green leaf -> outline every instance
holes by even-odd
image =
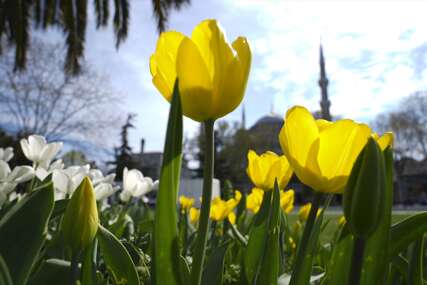
[[[202,280],[202,284],[207,285],[223,285],[223,276],[225,256],[228,249],[228,244],[225,244],[213,250],[212,254],[209,258],[203,273]]]
[[[414,215],[396,224],[391,227],[390,236],[390,244],[388,254],[390,259],[391,258],[396,255],[400,252],[408,247],[410,243],[421,237],[427,230],[427,211],[419,214]]]
[[[366,285],[373,285],[378,284],[379,280],[381,280],[385,283],[387,276],[388,250],[390,235],[391,218],[393,198],[393,156],[391,148],[387,148],[383,153],[385,162],[386,186],[383,198],[383,211],[381,214],[378,228],[375,231],[368,239],[366,243],[361,280],[361,284]]]
[[[313,264],[313,258],[315,254],[318,244],[319,237],[322,226],[323,221],[324,213],[328,207],[334,195],[330,194],[326,198],[325,205],[323,209],[320,213],[315,219],[313,227],[308,239],[306,248],[305,253],[299,264],[296,265],[292,274],[291,284],[296,285],[308,284],[311,277]]]
[[[9,270],[2,256],[0,254],[0,284],[5,285],[13,285],[12,279],[10,275]]]
[[[397,255],[393,257],[391,261],[391,271],[396,271],[394,275],[397,275],[398,272],[405,280],[407,280],[408,274],[409,263],[408,262],[402,255]],[[389,273],[389,279],[393,279],[392,273],[392,272]],[[391,284],[395,284],[397,283],[393,283]]]
[[[99,241],[101,252],[107,266],[109,268],[113,275],[116,283],[121,284],[135,285],[139,285],[139,279],[137,271],[135,266],[128,252],[124,246],[113,234],[103,227],[100,224],[97,235]]]
[[[63,200],[59,200],[55,201],[53,211],[51,217],[52,218],[54,218],[63,214],[64,213],[69,201],[69,199],[61,199]]]
[[[418,239],[412,244],[410,251],[410,256],[408,270],[408,284],[415,285],[423,285],[423,273],[424,245],[424,237],[422,237]]]
[[[280,230],[280,213],[281,209],[280,206],[280,193],[276,179],[273,195],[269,218],[269,223],[266,242],[264,248],[262,262],[259,269],[259,272],[256,284],[260,284],[271,285],[277,284],[279,274],[280,254],[279,238]]]
[[[86,249],[84,253],[84,257],[82,265],[82,275],[81,279],[82,281],[82,285],[95,285],[97,284],[96,273],[96,265],[97,251],[97,247],[98,243],[96,238],[95,238],[90,246]]]
[[[179,284],[179,247],[177,223],[177,211],[176,206],[181,164],[183,131],[182,126],[182,114],[180,98],[177,79],[175,83],[167,127],[163,161],[160,176],[160,183],[157,197],[154,232],[153,243],[154,241],[153,272],[154,284],[162,285],[166,284],[170,285]]]
[[[70,262],[64,260],[56,259],[49,259],[44,261],[41,267],[29,281],[27,285],[35,285],[58,284],[66,284],[69,282],[70,270],[71,269]]]
[[[246,279],[249,284],[252,284],[255,279],[256,279],[259,267],[264,253],[266,240],[267,240],[267,230],[269,225],[268,222],[270,211],[271,203],[272,191],[265,191],[262,203],[260,209],[256,215],[254,216],[254,220],[250,230],[249,237],[248,245],[244,257],[244,270]]]
[[[25,284],[38,255],[46,236],[46,231],[47,223],[53,209],[54,199],[53,185],[50,183],[43,188],[33,192],[24,198],[10,209],[3,217],[0,221],[0,252],[9,268],[12,279],[15,285]]]
[[[180,278],[181,284],[188,284],[190,281],[190,269],[186,259],[182,256],[179,257],[180,265]]]
[[[348,278],[350,271],[350,258],[352,251],[354,240],[353,236],[347,232],[347,233],[340,238],[334,246],[329,264],[327,268],[327,275],[328,283],[326,284],[335,285],[348,284]]]

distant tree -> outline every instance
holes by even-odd
[[[66,152],[61,158],[66,167],[72,166],[75,165],[81,165],[90,164],[93,166],[96,164],[92,161],[89,161],[84,153],[80,151],[75,150],[71,150],[71,151]]]
[[[30,44],[30,38],[35,29],[45,30],[50,27],[58,27],[63,31],[66,37],[67,52],[64,67],[66,71],[75,74],[79,72],[81,68],[82,59],[84,55],[84,48],[88,15],[88,0],[0,0],[0,39],[7,38],[9,42],[15,44],[15,69],[25,69],[27,58],[27,51]],[[107,26],[110,19],[111,10],[110,7],[114,4],[114,14],[112,18],[117,49],[127,37],[130,17],[130,0],[92,0],[93,8],[96,18],[96,27],[99,28]],[[186,3],[190,3],[190,0],[151,0],[153,8],[153,12],[157,22],[157,29],[162,32],[166,27],[169,11],[174,8],[179,9]]]
[[[49,44],[36,39],[29,50],[28,57],[28,71],[15,73],[10,68],[14,63],[13,50],[8,50],[0,59],[0,121],[1,125],[15,130],[19,137],[25,136],[29,134],[39,134],[44,136],[49,140],[67,139],[76,141],[80,139],[91,140],[100,144],[109,136],[109,131],[117,126],[118,112],[113,113],[113,106],[116,111],[119,98],[108,83],[108,78],[90,68],[87,62],[83,62],[81,75],[71,77],[64,74],[61,66],[63,62],[63,50],[59,44]]]
[[[228,180],[235,186],[240,187],[247,184],[248,180],[246,173],[247,161],[247,155],[248,151],[253,144],[253,140],[247,130],[241,128],[241,124],[236,122],[232,123],[223,120],[217,122],[215,129],[215,138],[214,142],[215,160],[214,176],[223,183]],[[189,140],[186,149],[187,159],[198,165],[196,172],[200,178],[203,172],[203,163],[204,155],[202,146],[204,142],[203,129],[200,129],[199,133],[196,136]]]
[[[378,115],[374,122],[374,126],[381,132],[388,131],[393,131],[395,138],[395,143],[394,148],[397,158],[410,157],[416,159],[422,159],[427,158],[427,91],[420,91],[402,99],[397,108],[394,110]]]
[[[13,157],[9,162],[10,166],[13,168],[14,166],[21,165],[30,165],[32,164],[25,156],[21,148],[20,143],[20,138],[14,135],[10,135],[5,131],[1,129],[0,130],[0,146],[1,148],[12,147],[14,151],[14,155]]]
[[[132,168],[135,166],[132,160],[132,149],[129,144],[128,139],[129,129],[134,128],[133,121],[136,115],[134,114],[128,114],[126,122],[122,127],[120,132],[121,144],[120,146],[115,148],[115,157],[114,161],[109,163],[115,167],[116,179],[118,181],[122,181],[123,177],[123,171],[125,167]]]

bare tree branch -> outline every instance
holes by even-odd
[[[112,135],[110,131],[120,126],[120,112],[117,112],[117,105],[120,101],[117,94],[109,85],[109,78],[96,72],[88,66],[87,62],[82,63],[82,72],[77,76],[70,77],[64,74],[62,67],[64,63],[64,51],[61,45],[44,43],[35,38],[28,52],[27,71],[18,73],[14,72],[10,68],[14,63],[14,50],[5,51],[5,55],[0,58],[0,122],[4,127],[7,123],[17,129],[20,134],[38,133],[52,139],[62,139],[83,140],[101,144]]]

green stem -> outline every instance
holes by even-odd
[[[207,236],[209,224],[209,218],[212,194],[212,185],[214,166],[214,120],[209,120],[204,122],[205,134],[205,148],[204,171],[204,175],[202,199],[200,219],[199,222],[198,233],[195,248],[193,255],[193,263],[191,273],[191,285],[200,285],[201,283],[202,272],[205,255],[205,249],[207,241]]]
[[[235,225],[230,224],[230,228],[233,234],[241,244],[245,247],[247,246],[248,242],[246,239],[240,232]]]
[[[78,264],[79,266],[80,253],[74,253],[73,252],[71,261],[70,278],[70,285],[75,285],[77,281],[78,279],[79,281],[79,271]]]
[[[307,253],[307,248],[316,218],[320,203],[322,199],[323,194],[319,192],[315,192],[312,204],[306,224],[304,230],[303,234],[298,246],[297,251],[295,263],[290,282],[289,285],[294,285],[299,284],[302,272],[302,265]]]
[[[355,237],[354,245],[353,247],[352,260],[350,274],[349,284],[352,285],[358,285],[360,284],[361,274],[363,262],[363,258],[365,246],[365,241],[364,239],[359,237]]]

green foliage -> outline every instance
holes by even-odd
[[[378,145],[374,139],[370,138],[354,164],[344,194],[344,212],[350,230],[354,235],[366,239],[376,230],[380,223],[380,219],[384,214],[385,178],[385,172],[384,159],[381,151]]]
[[[10,271],[10,275],[15,285],[26,284],[28,278],[32,268],[38,257],[39,252],[46,238],[46,227],[53,208],[53,184],[49,183],[25,197],[23,200],[16,204],[4,215],[0,221],[0,254],[4,259]]]
[[[178,81],[176,81],[172,98],[164,148],[164,154],[160,177],[160,182],[157,200],[153,241],[154,245],[153,268],[154,284],[179,284],[179,249],[177,222],[177,197],[180,173],[182,150],[182,112],[180,98],[178,88]]]
[[[229,245],[230,244],[225,244],[213,250],[213,252],[207,262],[202,278],[202,284],[209,285],[219,285],[223,284],[223,275],[225,258]]]
[[[58,259],[46,259],[42,264],[39,269],[29,281],[28,285],[36,285],[57,284],[66,284],[68,281],[68,277],[70,274],[70,262]]]
[[[116,283],[121,284],[136,285],[140,284],[138,274],[135,266],[128,252],[121,242],[110,232],[106,229],[100,225],[97,236],[100,244],[101,252],[105,260],[106,265],[112,273],[113,276]]]
[[[12,279],[10,275],[9,270],[6,263],[0,254],[0,284],[7,285],[13,285]]]

